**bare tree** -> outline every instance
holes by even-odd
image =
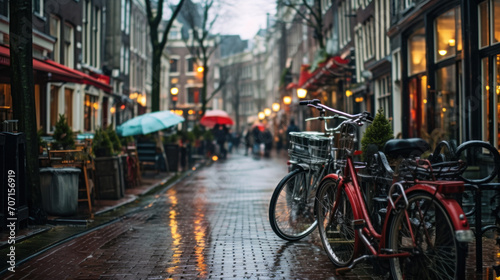
[[[25,133],[26,139],[26,184],[27,190],[31,197],[29,204],[29,208],[33,210],[40,208],[40,191],[39,168],[38,156],[39,156],[35,109],[36,107],[33,91],[34,89],[34,83],[32,57],[32,24],[31,20],[32,12],[32,0],[12,0],[10,3],[10,20],[9,29],[10,37],[11,71],[11,90],[12,94],[14,119],[19,120],[19,130]]]
[[[196,57],[203,67],[202,78],[203,87],[201,91],[202,115],[205,113],[207,104],[223,86],[223,83],[219,83],[219,86],[208,96],[207,88],[209,68],[208,61],[217,48],[219,43],[214,35],[210,33],[218,17],[218,13],[213,13],[213,11],[217,6],[217,2],[214,0],[203,0],[198,3],[193,3],[192,1],[188,0],[185,11],[183,10],[182,14],[192,34],[192,38],[185,39],[186,45],[192,56]]]
[[[291,9],[292,9],[305,21],[306,25],[313,29],[314,34],[314,38],[318,44],[320,50],[325,50],[325,39],[323,27],[323,21],[321,1],[317,0],[309,1],[311,0],[278,0],[278,5],[282,5]]]
[[[159,106],[160,102],[160,90],[161,68],[161,59],[163,51],[168,39],[168,34],[173,23],[173,22],[179,13],[185,1],[186,0],[180,0],[175,8],[171,17],[163,31],[161,38],[160,37],[160,32],[159,28],[163,15],[163,8],[164,0],[157,0],[156,12],[153,11],[152,2],[156,2],[155,0],[145,0],[146,4],[147,15],[150,32],[151,43],[153,48],[152,52],[152,111],[155,112],[160,110]]]

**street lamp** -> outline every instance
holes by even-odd
[[[284,104],[286,105],[290,105],[292,101],[292,98],[289,96],[284,96],[283,101]]]
[[[276,102],[272,104],[272,109],[274,112],[278,112],[280,109],[280,104]]]
[[[177,103],[178,97],[179,89],[175,86],[170,89],[171,97],[173,107],[174,111],[176,107],[176,101]]]
[[[302,88],[298,88],[297,90],[297,94],[298,98],[300,98],[301,99],[306,97],[307,95],[307,90]]]

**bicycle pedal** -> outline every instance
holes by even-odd
[[[363,219],[359,219],[357,220],[353,220],[352,223],[355,230],[358,230],[364,228],[366,225],[366,221]]]

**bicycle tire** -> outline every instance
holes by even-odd
[[[500,155],[497,149],[487,142],[473,140],[475,141],[468,141],[460,145],[455,152],[456,159],[464,161],[467,166],[464,172],[459,175],[460,179],[468,183],[475,184],[481,184],[490,182],[496,177],[500,169]]]
[[[317,215],[318,224],[318,228],[321,240],[326,253],[334,265],[338,267],[346,267],[353,261],[355,254],[356,243],[355,231],[352,222],[354,219],[354,213],[352,209],[352,205],[344,189],[342,190],[340,199],[336,200],[338,184],[334,179],[327,179],[319,186],[316,196],[316,200],[315,211]],[[339,204],[334,214],[332,212],[335,201]]]
[[[275,189],[271,198],[269,209],[269,220],[272,228],[276,235],[285,240],[292,241],[300,240],[310,234],[317,227],[317,222],[314,213],[314,206],[315,190],[314,186],[305,186],[309,180],[307,176],[309,172],[301,168],[292,171],[281,180]],[[306,189],[310,188],[309,193]]]
[[[420,192],[415,192],[408,195],[408,201],[409,205],[406,209],[394,214],[389,225],[388,248],[395,253],[410,252],[412,256],[404,258],[390,258],[390,268],[393,279],[457,279],[465,275],[465,260],[467,249],[467,244],[458,242],[455,237],[455,231],[449,215],[444,207],[431,194]],[[412,234],[415,238],[416,246],[413,246]],[[411,222],[411,231],[408,226],[407,219]]]

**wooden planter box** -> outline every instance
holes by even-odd
[[[97,199],[119,199],[124,197],[125,191],[125,183],[123,171],[123,164],[121,158],[122,157],[115,156],[111,157],[97,157],[94,161],[95,169],[96,191]]]

